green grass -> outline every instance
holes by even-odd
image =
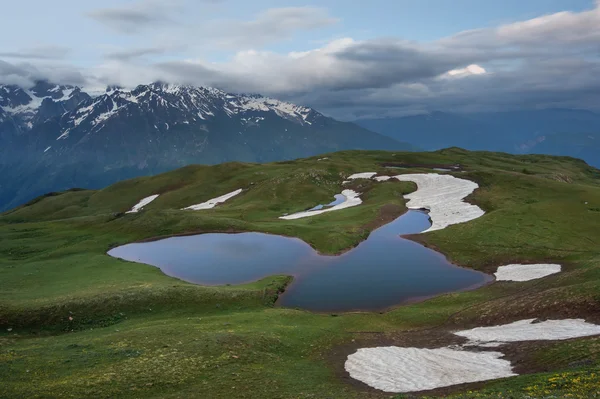
[[[403,331],[435,328],[443,329],[531,317],[575,317],[591,315],[600,303],[600,211],[600,172],[575,159],[537,155],[521,156],[450,149],[432,153],[341,152],[328,155],[329,161],[316,161],[320,157],[262,165],[232,163],[213,166],[191,166],[160,175],[124,181],[102,190],[71,191],[42,198],[0,216],[0,397],[83,397],[338,398],[378,398],[391,396],[349,384],[340,371],[341,358],[332,356],[338,349],[370,336],[392,337]],[[352,173],[370,171],[391,174],[431,171],[425,168],[401,170],[379,167],[381,162],[461,164],[465,171],[454,175],[479,182],[480,188],[468,199],[486,210],[485,217],[415,238],[462,265],[490,272],[501,263],[551,261],[566,265],[563,274],[532,282],[495,284],[473,291],[446,295],[386,312],[324,315],[272,306],[278,292],[290,282],[286,276],[273,276],[244,286],[200,287],[165,276],[157,268],[110,258],[105,252],[113,246],[154,237],[197,232],[258,231],[301,238],[322,253],[334,254],[352,247],[367,237],[385,204],[395,204],[394,213],[404,210],[403,195],[415,189],[413,183],[356,181],[352,187],[363,193],[363,205],[306,219],[285,222],[277,217],[330,201],[342,188],[341,182]],[[552,373],[533,374],[489,384],[476,394],[456,393],[465,397],[495,397],[499,394],[526,395],[541,385],[557,395],[578,394],[600,380],[593,376],[599,364],[597,340],[576,340],[531,354],[532,363],[585,382],[579,385],[560,384],[550,390]],[[178,210],[242,187],[244,192],[216,209],[195,212]],[[123,214],[143,197],[158,193],[162,195],[138,214]],[[567,364],[588,359],[583,369],[570,370]]]

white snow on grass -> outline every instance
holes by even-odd
[[[472,342],[470,341],[469,343],[462,345],[465,347],[474,346],[486,348],[494,348],[499,347],[506,344],[505,342],[487,342],[483,343],[477,342]]]
[[[217,204],[222,203],[235,196],[241,193],[243,189],[239,189],[232,192],[221,196],[216,198],[214,198],[202,203],[183,208],[183,210],[202,210],[214,208]]]
[[[379,182],[390,180],[393,177],[389,176],[377,176],[373,178],[375,179],[375,180]]]
[[[351,207],[359,205],[363,202],[362,201],[359,196],[360,194],[352,190],[343,190],[341,194],[345,197],[345,200],[341,203],[331,207],[319,210],[305,211],[289,215],[281,216],[280,219],[290,220],[319,215],[323,213],[330,212]]]
[[[600,326],[588,323],[581,319],[548,320],[542,322],[534,323],[535,319],[527,319],[504,325],[485,327],[480,327],[469,330],[459,331],[453,334],[464,337],[473,342],[511,342],[524,341],[547,340],[561,340],[596,335],[600,335]]]
[[[500,266],[494,274],[497,281],[517,281],[519,282],[537,279],[553,274],[561,272],[561,265],[555,264],[512,264],[510,265]]]
[[[390,347],[378,347],[376,348],[363,348],[349,356],[345,364],[345,368],[352,378],[356,379],[372,387],[386,392],[401,393],[428,390],[459,384],[503,378],[517,375],[512,370],[511,362],[500,358],[504,355],[498,352],[473,352],[444,348],[429,349]]]
[[[401,181],[410,181],[416,183],[417,187],[416,191],[404,196],[408,200],[407,207],[410,209],[425,209],[429,210],[429,215],[432,221],[432,226],[423,232],[439,230],[453,224],[462,223],[481,217],[485,212],[477,206],[465,202],[462,200],[478,188],[477,184],[469,180],[457,178],[450,175],[442,175],[434,173],[428,174],[406,174],[394,176]]]
[[[353,174],[346,179],[350,180],[363,178],[361,179],[369,179],[377,174],[376,172],[362,172],[364,173],[359,173]]]
[[[468,351],[469,347],[494,348],[512,342],[546,340],[561,340],[600,335],[600,326],[589,323],[582,319],[549,320],[535,323],[535,319],[527,319],[503,325],[488,327],[479,327],[453,333],[469,340],[466,344],[433,349],[390,347],[362,348],[348,357],[344,367],[351,377],[379,390],[397,393],[421,391],[460,384],[516,376],[509,361],[502,359],[503,353],[490,351]]]
[[[135,213],[139,212],[142,208],[150,203],[156,199],[159,195],[157,194],[144,198],[134,206],[131,210],[126,212],[127,213]]]

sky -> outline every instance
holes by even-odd
[[[36,78],[97,89],[111,83],[129,87],[157,80],[176,83],[211,86],[230,91],[259,93],[309,106],[341,119],[396,116],[439,110],[453,112],[488,111],[561,107],[600,110],[600,0],[375,0],[351,2],[344,0],[323,0],[313,3],[267,0],[105,0],[101,3],[70,0],[6,0],[3,5],[3,22],[0,29],[0,83],[27,85]]]

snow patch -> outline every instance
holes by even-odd
[[[517,281],[519,282],[537,279],[553,274],[561,272],[561,265],[555,264],[512,264],[510,265],[500,266],[494,274],[497,281]]]
[[[393,177],[389,176],[377,176],[373,178],[375,179],[375,180],[379,182],[390,180]]]
[[[240,96],[237,102],[230,101],[230,103],[234,108],[233,112],[258,111],[274,111],[279,116],[283,118],[296,121],[300,123],[309,123],[306,119],[310,113],[311,109],[306,107],[301,106],[266,97],[250,96]]]
[[[98,115],[92,122],[92,125],[96,126],[100,123],[105,121],[110,118],[117,113],[118,113],[118,109],[119,109],[115,101],[112,101],[112,105],[111,109]]]
[[[279,219],[290,220],[313,216],[328,212],[339,210],[360,205],[362,201],[359,196],[360,194],[352,190],[343,190],[341,194],[345,197],[345,200],[341,203],[326,209],[307,211],[297,213],[289,215],[281,216]]]
[[[535,319],[527,319],[508,324],[488,327],[478,327],[470,330],[458,331],[453,334],[464,337],[473,342],[510,342],[525,341],[548,340],[562,340],[596,335],[600,335],[600,326],[588,323],[581,319],[548,320],[542,322],[534,323]]]
[[[63,89],[63,96],[60,98],[52,101],[60,102],[61,101],[65,101],[71,98],[71,96],[75,89],[73,88]],[[61,89],[57,85],[55,89]]]
[[[61,135],[56,138],[56,140],[64,139],[68,138],[70,131],[70,129],[66,129]]]
[[[417,186],[417,191],[404,196],[409,200],[406,206],[410,209],[425,209],[429,210],[429,215],[432,221],[432,226],[423,232],[439,230],[445,228],[450,225],[466,222],[481,217],[485,212],[477,206],[464,202],[463,199],[472,193],[479,185],[469,180],[457,178],[450,175],[442,175],[434,173],[428,174],[407,174],[394,176],[397,180],[414,182]]]
[[[466,350],[470,347],[495,348],[510,342],[546,340],[561,340],[600,335],[600,326],[588,323],[581,319],[549,320],[535,323],[535,319],[527,319],[503,325],[488,327],[479,327],[453,333],[469,340],[466,344],[433,349],[390,347],[362,348],[347,358],[345,368],[352,377],[374,388],[388,392],[401,393],[427,390],[459,384],[515,376],[510,362],[502,359],[503,353],[487,351],[480,352]]]
[[[508,377],[517,375],[512,371],[512,367],[509,361],[502,359],[503,354],[498,352],[473,352],[444,348],[429,349],[390,347],[378,347],[376,348],[363,348],[348,357],[344,367],[351,377],[379,390],[396,393],[411,392],[427,390],[459,384],[476,382]]]
[[[25,119],[29,120],[33,118],[33,117],[40,107],[45,97],[38,97],[35,93],[30,90],[22,90],[27,94],[30,99],[30,101],[26,104],[15,106],[8,106],[2,107],[3,111],[10,114],[17,115],[21,115]]]
[[[159,195],[157,193],[156,195],[152,195],[148,197],[144,198],[135,205],[133,207],[130,211],[125,212],[127,213],[135,213],[139,212],[142,208],[150,203],[156,199]]]
[[[364,173],[359,173],[353,174],[347,178],[350,180],[363,178],[361,179],[369,179],[377,174],[376,172],[362,172]]]
[[[473,346],[485,348],[494,348],[502,346],[506,344],[505,342],[485,342],[485,343],[473,341],[469,341],[468,343],[462,345],[461,347],[473,347]]]
[[[201,210],[214,208],[217,204],[222,203],[235,196],[241,193],[243,189],[239,189],[232,192],[221,196],[216,198],[214,198],[202,203],[183,208],[183,210]]]

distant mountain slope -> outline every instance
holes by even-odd
[[[572,155],[577,154],[592,165],[600,166],[600,162],[592,151],[578,151],[582,137],[597,135],[600,130],[600,114],[583,110],[555,109],[518,111],[487,113],[455,114],[441,112],[396,118],[359,120],[356,123],[366,128],[412,144],[426,150],[434,150],[454,146],[472,150],[504,151],[513,153],[544,152],[557,155]],[[549,136],[556,136],[545,144],[541,145]],[[595,142],[588,142],[593,149]]]
[[[511,146],[510,142],[500,135],[495,128],[484,121],[479,121],[464,116],[436,111],[429,114],[416,115],[396,118],[358,120],[356,123],[363,127],[391,137],[398,140],[402,140],[425,150],[435,150],[454,146],[474,150],[480,150],[493,148],[497,150],[508,150]]]
[[[600,167],[600,133],[557,133],[549,135],[536,137],[538,139],[523,144],[521,148],[523,152],[540,154],[561,155],[565,155],[586,160],[589,164]]]
[[[411,146],[350,123],[337,121],[310,108],[256,95],[238,95],[211,88],[171,85],[158,82],[128,90],[112,87],[97,95],[91,95],[76,87],[55,85],[47,82],[38,82],[34,87],[26,89],[16,86],[0,86],[0,167],[4,173],[0,180],[0,209],[16,205],[42,193],[78,186],[97,188],[122,179],[161,172],[194,163],[214,164],[229,161],[266,162],[291,159],[346,149],[376,149],[409,150]]]

